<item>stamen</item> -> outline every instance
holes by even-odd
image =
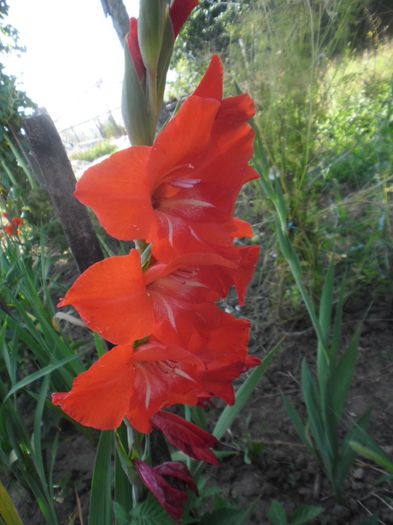
[[[170,208],[175,207],[179,205],[199,207],[210,208],[215,207],[213,204],[208,202],[196,199],[171,199],[170,202]],[[166,205],[167,209],[169,207],[167,203]]]
[[[197,184],[201,182],[201,179],[176,179],[174,180],[169,182],[170,185],[177,188],[186,189],[191,189]]]
[[[165,174],[163,178],[167,178],[170,174],[171,175],[177,171],[184,169],[195,169],[195,167],[193,164],[189,163],[184,163],[186,164],[179,165],[174,167],[167,172]]]

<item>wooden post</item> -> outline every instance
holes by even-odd
[[[122,48],[124,45],[124,41],[125,37],[129,31],[129,17],[125,6],[122,0],[101,0],[101,1],[105,16],[109,15],[112,19],[112,22],[117,34],[120,41]]]
[[[96,262],[103,259],[103,254],[89,217],[86,209],[73,197],[73,193],[76,181],[71,165],[60,137],[50,116],[43,110],[39,110],[34,116],[26,118],[23,125],[33,154],[40,169],[39,180],[47,191],[62,225],[65,235],[76,263],[81,272]]]

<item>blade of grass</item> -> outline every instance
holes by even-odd
[[[331,406],[334,416],[338,422],[341,418],[347,397],[347,396],[352,380],[355,368],[358,352],[358,348],[361,330],[362,328],[358,327],[350,342],[350,343],[347,349],[340,359],[331,378],[329,387],[331,402]]]
[[[112,457],[113,441],[114,435],[112,431],[102,431],[99,438],[94,469],[92,480],[88,525],[112,525]]]
[[[2,484],[0,480],[0,514],[3,521],[5,525],[24,525],[15,507],[11,498],[3,484]]]
[[[86,349],[79,354],[73,355],[65,358],[61,360],[47,366],[31,374],[15,384],[10,390],[7,394],[3,402],[7,401],[10,397],[20,390],[31,384],[41,378],[50,375],[54,371],[60,368],[87,353],[90,349]]]

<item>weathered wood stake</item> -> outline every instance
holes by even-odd
[[[78,268],[82,272],[94,263],[104,258],[103,254],[86,209],[73,197],[73,193],[76,181],[75,176],[60,137],[53,122],[48,114],[44,110],[40,110],[34,116],[24,119],[24,127],[33,154],[40,169],[38,179],[48,192],[64,231],[65,235]]]

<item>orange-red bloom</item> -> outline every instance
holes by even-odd
[[[88,269],[78,278],[58,306],[73,305],[90,328],[99,333],[106,339],[116,344],[126,344],[153,334],[161,341],[183,346],[188,344],[191,337],[196,337],[195,331],[203,337],[203,332],[220,325],[223,314],[220,309],[211,303],[226,296],[230,287],[235,283],[240,299],[244,299],[247,286],[255,267],[259,252],[258,247],[237,248],[242,263],[240,268],[219,256],[212,254],[191,254],[176,258],[170,262],[153,264],[146,272],[142,272],[139,253],[133,249],[128,256],[111,257],[95,264]]]
[[[159,135],[153,146],[134,146],[119,152],[88,170],[77,184],[75,195],[80,201],[93,209],[103,226],[109,234],[121,240],[142,239],[152,243],[152,253],[159,260],[169,260],[176,255],[193,252],[216,252],[233,259],[239,255],[233,247],[233,237],[239,234],[250,235],[250,230],[233,219],[235,201],[243,184],[257,177],[257,173],[247,165],[252,157],[254,134],[247,121],[256,112],[252,100],[246,95],[222,100],[222,82],[223,74],[221,60],[215,56],[199,87]]]
[[[144,433],[151,432],[153,416],[163,409],[176,404],[197,405],[200,399],[219,396],[229,403],[234,402],[232,380],[249,368],[258,364],[259,360],[252,359],[247,354],[247,348],[249,325],[248,321],[239,321],[224,313],[225,319],[220,329],[213,331],[209,341],[198,346],[194,340],[191,352],[175,346],[165,345],[153,339],[135,348],[131,345],[120,345],[109,351],[86,371],[77,377],[70,392],[53,394],[52,401],[55,405],[60,406],[65,413],[83,425],[103,430],[115,429],[125,417],[136,430]],[[199,443],[194,442],[193,446],[203,448]]]
[[[4,228],[4,229],[8,236],[12,237],[16,236],[20,234],[20,229],[24,222],[23,218],[18,217],[14,217],[9,224],[7,224]],[[4,213],[3,214],[4,218],[8,218],[8,214]]]
[[[201,388],[197,382],[199,373],[202,368],[199,360],[192,354],[179,348],[165,346],[155,340],[144,344],[136,349],[131,345],[124,345],[113,348],[102,357],[87,371],[78,376],[74,381],[72,389],[69,393],[57,393],[52,395],[52,402],[72,418],[83,425],[103,430],[116,429],[121,423],[126,417],[135,429],[145,433],[151,431],[151,417],[163,408],[178,404],[196,405]]]

